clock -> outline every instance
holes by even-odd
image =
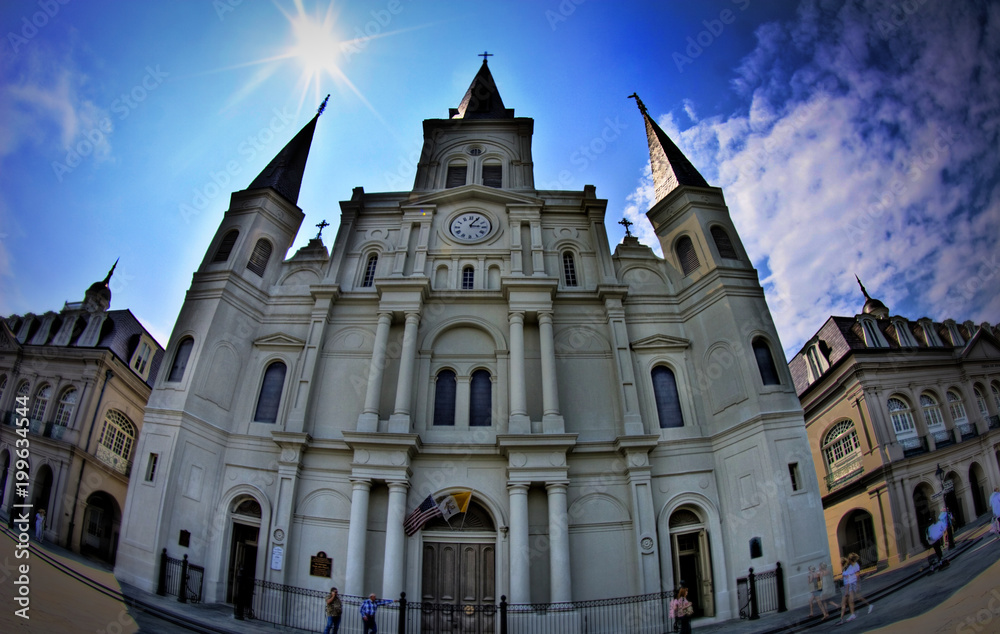
[[[491,230],[491,223],[489,219],[482,214],[473,212],[467,212],[458,215],[452,221],[450,227],[451,234],[458,240],[470,242],[479,240],[487,236]]]

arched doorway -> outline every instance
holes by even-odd
[[[926,547],[930,546],[926,540],[926,528],[936,520],[935,508],[931,504],[933,491],[929,485],[925,483],[920,483],[913,489],[912,496],[920,542]]]
[[[253,577],[256,571],[257,563],[258,540],[262,514],[259,502],[249,495],[235,499],[230,508],[231,540],[229,562],[227,572],[227,579],[226,602],[233,603],[236,590],[237,579],[241,574]]]
[[[669,526],[675,582],[679,587],[682,581],[688,589],[689,599],[695,606],[695,616],[715,616],[715,610],[710,545],[705,521],[698,509],[690,507],[681,507],[670,515]]]
[[[455,514],[447,520],[441,517],[433,518],[422,529],[422,557],[421,600],[427,604],[454,605],[455,609],[424,610],[421,619],[423,631],[484,633],[495,631],[493,611],[470,609],[462,606],[494,605],[496,601],[496,528],[490,513],[473,499],[464,513]]]
[[[83,522],[80,545],[80,553],[89,554],[110,563],[114,563],[120,522],[120,514],[116,500],[110,495],[101,490],[90,495],[87,499],[83,517]]]
[[[845,515],[838,530],[838,536],[841,557],[845,557],[852,553],[857,553],[860,558],[860,564],[862,568],[874,566],[878,563],[878,552],[873,519],[870,513],[862,509],[856,509]]]
[[[970,465],[969,474],[969,484],[971,491],[975,516],[978,517],[986,513],[988,510],[987,500],[989,499],[988,488],[988,483],[982,468],[978,463],[974,462]]]
[[[952,513],[954,520],[953,524],[956,529],[964,526],[966,522],[964,509],[960,501],[958,494],[961,488],[962,484],[961,480],[957,473],[952,471],[947,474],[944,481],[951,484],[950,490],[946,490],[943,496],[944,505]]]
[[[46,509],[45,530],[53,529],[55,520],[55,514],[49,503],[51,496],[53,477],[51,468],[47,465],[42,465],[36,473],[32,490],[34,494],[32,499],[33,509],[32,513],[37,513],[39,510]],[[32,520],[32,526],[34,526],[34,517]]]

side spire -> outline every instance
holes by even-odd
[[[325,109],[329,94],[318,109],[316,114],[287,144],[249,185],[248,190],[271,187],[291,203],[296,204],[301,186],[304,171],[316,125],[317,120]]]
[[[629,98],[634,98],[644,119],[650,155],[651,169],[654,183],[655,199],[657,203],[674,190],[682,186],[709,187],[708,183],[683,153],[649,115],[646,107],[637,94],[633,93]]]
[[[491,54],[485,52],[479,55],[484,57],[481,67],[469,87],[458,108],[449,109],[449,119],[507,119],[514,118],[514,110],[505,108],[494,80],[488,66],[487,59]]]
[[[863,284],[857,274],[856,275],[856,281],[857,279],[859,285],[866,300],[870,300],[871,298],[867,292]]]

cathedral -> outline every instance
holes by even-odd
[[[162,549],[204,568],[203,601],[232,602],[238,570],[250,570],[257,580],[320,591],[336,585],[347,595],[400,596],[432,603],[555,603],[637,595],[688,586],[699,617],[718,622],[738,615],[737,577],[782,565],[790,608],[808,602],[807,567],[829,560],[822,505],[799,401],[757,275],[734,227],[721,190],[709,185],[634,96],[647,132],[656,201],[647,214],[666,256],[662,258],[629,234],[612,251],[605,227],[606,203],[589,184],[580,191],[537,190],[532,158],[533,121],[506,107],[485,59],[463,98],[446,118],[423,121],[424,144],[411,191],[370,193],[357,186],[341,204],[339,228],[329,250],[320,233],[292,255],[287,253],[305,219],[297,200],[317,119],[313,118],[244,190],[234,193],[183,303],[150,399],[134,459],[142,473],[154,461],[155,475],[129,488],[115,572],[121,581],[152,591]],[[403,520],[423,501],[472,492],[464,513],[431,519],[411,535]]]

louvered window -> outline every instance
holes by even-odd
[[[449,165],[447,173],[447,177],[446,188],[452,188],[462,186],[466,184],[467,174],[467,166],[463,165]]]
[[[683,417],[680,406],[676,380],[673,372],[665,366],[658,366],[652,369],[651,376],[660,428],[674,428],[683,426]]]
[[[180,382],[183,378],[184,374],[189,357],[193,347],[193,339],[189,337],[185,337],[178,345],[167,381],[170,382]]]
[[[229,258],[236,241],[239,234],[238,230],[234,229],[226,233],[220,242],[219,246],[212,261],[213,263],[226,262]]]
[[[450,370],[442,370],[437,377],[435,389],[434,418],[433,425],[453,426],[455,422],[456,388],[456,376],[454,372]]]
[[[372,287],[376,271],[378,259],[377,255],[374,254],[368,257],[364,277],[362,281],[362,287]]]
[[[254,422],[276,423],[286,372],[286,365],[281,362],[274,362],[268,366],[264,374],[254,418]]]
[[[470,426],[491,426],[492,395],[492,383],[489,372],[485,370],[478,370],[472,374],[470,386],[470,413],[469,422]]]
[[[687,275],[699,268],[700,263],[692,242],[689,237],[684,236],[677,242],[676,249],[677,256],[682,268],[683,274]]]
[[[737,254],[730,238],[726,231],[720,227],[716,226],[711,228],[711,233],[721,258],[730,259],[738,259]]]
[[[780,384],[776,368],[768,346],[766,342],[763,338],[758,337],[753,340],[752,345],[753,350],[761,377],[764,385],[776,385]]]
[[[462,272],[462,290],[470,290],[474,288],[474,269],[470,266],[464,268]]]
[[[258,240],[247,264],[247,269],[259,276],[263,277],[264,272],[268,263],[272,250],[272,245],[264,238]]]
[[[502,165],[483,165],[482,170],[482,177],[483,185],[498,188],[502,187]]]
[[[569,287],[572,286],[577,286],[577,279],[573,254],[569,252],[563,252],[563,261],[565,285]]]

